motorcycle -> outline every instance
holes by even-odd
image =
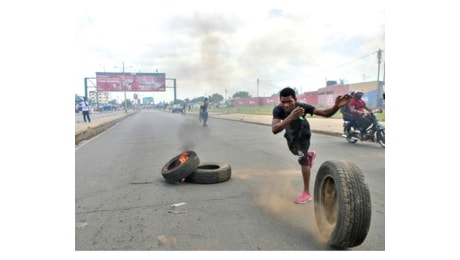
[[[355,123],[347,129],[347,125],[350,121],[344,121],[343,128],[344,126],[344,133],[342,136],[346,138],[349,143],[355,143],[358,141],[367,141],[376,142],[380,144],[385,149],[385,126],[380,123],[377,119],[375,115],[376,113],[380,113],[383,111],[380,109],[375,109],[371,111],[373,112],[369,112],[356,119]],[[368,125],[364,131],[360,132],[357,128],[357,123],[360,125]],[[359,135],[361,133],[361,139]]]

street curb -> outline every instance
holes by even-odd
[[[88,140],[94,137],[100,133],[103,132],[127,117],[137,113],[128,113],[121,117],[111,121],[109,121],[95,127],[84,130],[78,133],[76,133],[75,138],[75,144],[78,145],[81,141]]]
[[[342,137],[342,134],[344,133],[339,133],[326,131],[320,130],[313,130],[315,129],[311,130],[311,132],[317,133],[320,134],[329,135],[338,137]]]
[[[209,115],[210,118],[215,118],[223,120],[236,121],[237,121],[254,124],[266,126],[271,126],[271,124],[258,122],[248,121],[241,119],[238,120],[229,118],[223,118],[216,116]],[[340,137],[342,137],[342,133],[338,133],[329,131],[319,130],[311,129],[311,132],[328,135]]]

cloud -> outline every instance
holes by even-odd
[[[177,5],[178,1],[172,1],[175,6],[148,8],[143,1],[135,1],[128,4],[110,4],[110,8],[84,2],[80,7],[76,27],[76,40],[80,55],[79,61],[85,64],[85,69],[77,72],[80,78],[92,76],[96,70],[119,71],[123,61],[131,70],[146,72],[164,72],[168,77],[177,78],[178,98],[182,99],[228,91],[229,96],[238,91],[247,91],[256,97],[256,82],[259,78],[263,84],[260,95],[271,95],[288,84],[304,91],[315,90],[324,86],[326,78],[333,80],[344,79],[351,83],[359,82],[366,76],[377,79],[376,50],[385,48],[385,15],[382,1],[361,2],[359,6],[351,4],[335,7],[318,5],[301,8],[288,2],[277,6],[269,2],[241,9],[227,3],[220,5],[203,1],[191,2],[186,6]],[[161,93],[167,98],[172,99],[172,93]]]

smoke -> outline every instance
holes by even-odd
[[[359,34],[360,30],[355,29],[358,33],[351,36],[342,32],[348,19],[340,20],[337,25],[331,24],[330,17],[297,10],[270,10],[266,13],[257,12],[250,16],[243,16],[228,12],[195,11],[170,17],[165,24],[164,33],[155,45],[143,55],[147,62],[153,62],[169,75],[180,78],[181,95],[190,98],[207,94],[222,93],[228,89],[229,95],[246,88],[252,95],[256,90],[256,79],[260,78],[276,86],[265,94],[273,93],[282,85],[296,85],[303,84],[307,81],[319,81],[318,85],[322,86],[325,73],[318,75],[318,71],[326,70],[381,47],[383,39],[375,39],[375,31],[371,36]],[[370,42],[379,47],[370,48]],[[360,78],[364,69],[359,68]]]
[[[203,131],[203,128],[199,122],[197,118],[187,118],[181,125],[178,132],[178,137],[180,141],[181,147],[181,151],[194,150],[196,143],[198,143],[205,139],[208,131]]]
[[[259,165],[256,169],[245,169],[242,171],[233,172],[232,178],[242,179],[252,184],[256,198],[256,205],[264,209],[268,212],[272,214],[281,221],[288,223],[295,227],[303,229],[314,237],[319,241],[322,239],[317,227],[315,218],[313,201],[306,204],[298,204],[294,202],[297,197],[302,192],[303,184],[300,168],[295,168],[279,172],[274,172],[271,169],[261,170]],[[258,172],[264,172],[260,174],[254,174]]]

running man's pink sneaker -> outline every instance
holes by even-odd
[[[302,193],[295,201],[296,203],[300,203],[301,204],[306,203],[312,200],[312,195],[308,193]]]
[[[309,152],[308,153],[308,163],[310,166],[311,168],[313,165],[313,160],[314,160],[316,156],[316,152],[315,151],[311,151]]]

